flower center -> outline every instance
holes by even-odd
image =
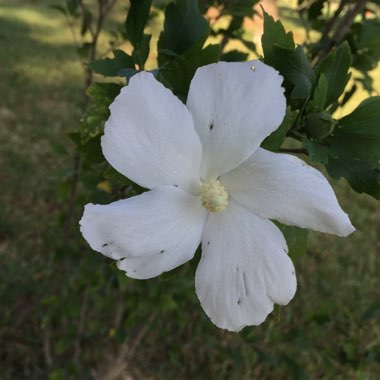
[[[200,197],[202,205],[210,212],[220,212],[226,209],[228,202],[228,194],[224,188],[218,180],[206,182],[202,185],[200,192]]]

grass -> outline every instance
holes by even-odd
[[[62,181],[72,171],[72,147],[65,134],[78,125],[83,97],[82,73],[69,32],[61,15],[48,8],[50,1],[0,0],[0,39],[4,48],[0,50],[1,73],[0,88],[2,99],[0,110],[0,169],[2,186],[0,216],[0,357],[1,379],[69,379],[110,378],[110,367],[135,378],[175,379],[277,379],[308,378],[370,380],[378,378],[380,371],[380,337],[379,314],[380,264],[379,249],[380,214],[378,203],[368,196],[355,194],[342,180],[335,184],[338,197],[357,229],[356,233],[345,239],[312,232],[308,253],[296,260],[299,284],[297,295],[290,305],[281,309],[263,325],[237,334],[226,333],[212,326],[202,312],[194,295],[193,286],[194,264],[185,266],[169,278],[148,282],[129,281],[121,278],[107,260],[90,252],[79,235],[76,223],[68,227],[74,234],[74,239],[67,243],[61,220],[65,205],[60,196]],[[298,28],[281,7],[288,28]],[[84,199],[79,199],[74,217],[79,217]],[[121,14],[119,10],[111,20],[111,29]],[[375,71],[376,85],[379,90],[379,71]],[[102,48],[106,48],[107,38],[102,39]]]

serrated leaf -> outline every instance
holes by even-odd
[[[220,51],[220,45],[209,45],[201,50],[196,46],[188,51],[184,54],[167,63],[165,66],[160,69],[157,78],[166,86],[172,90],[175,95],[185,102],[190,84],[191,80],[193,77],[197,68],[209,64],[217,62]]]
[[[127,68],[134,69],[134,62],[131,56],[121,50],[117,49],[113,51],[114,58],[108,58],[99,59],[94,61],[89,64],[89,68],[95,72],[104,76],[113,77],[120,76],[119,72],[123,69]]]
[[[330,157],[326,167],[331,176],[336,179],[343,177],[347,180],[352,188],[359,193],[366,193],[377,199],[380,199],[380,168],[373,168],[370,162],[357,160],[342,155],[335,159]]]
[[[275,45],[272,50],[271,65],[279,71],[284,77],[285,81],[285,85],[292,99],[307,99],[310,95],[315,82],[315,74],[309,60],[301,46],[297,46],[295,50],[290,49]],[[291,86],[288,86],[290,82]]]
[[[271,60],[274,54],[275,54],[273,50],[275,46],[279,46],[285,48],[295,50],[295,45],[292,32],[286,32],[284,27],[279,20],[275,21],[274,22],[274,18],[264,11],[263,13],[264,17],[264,32],[261,39],[264,56],[264,60],[267,64],[271,65]]]
[[[288,106],[284,119],[278,129],[271,134],[262,142],[261,147],[268,150],[275,152],[280,148],[286,136],[286,134],[296,120],[299,111],[292,111]]]
[[[113,83],[96,83],[87,89],[86,95],[93,101],[81,119],[81,139],[82,143],[86,143],[89,140],[101,134],[104,128],[104,124],[109,116],[109,106],[120,91],[121,85]]]
[[[328,88],[329,86],[325,75],[322,73],[319,78],[318,82],[313,92],[313,95],[312,100],[308,103],[308,107],[307,107],[309,112],[313,110],[322,110],[325,108],[326,98],[327,100]]]
[[[330,175],[334,178],[344,177],[355,191],[369,194],[380,200],[380,130],[379,126],[380,110],[380,97],[374,97],[364,101],[350,114],[338,121],[338,125],[332,134],[319,143],[305,140],[304,145],[309,152],[311,158],[324,163]]]
[[[199,12],[197,2],[196,0],[177,0],[168,5],[165,12],[164,30],[161,32],[158,43],[158,61],[161,66],[169,58],[163,53],[166,49],[179,55],[181,55],[195,44],[199,43],[202,47],[209,34],[209,26],[207,21]]]
[[[149,16],[152,0],[130,0],[130,6],[127,17],[126,22],[126,27],[127,37],[135,49],[139,47],[143,39],[144,35],[144,30]]]
[[[327,79],[328,85],[328,90],[325,105],[326,107],[336,101],[343,92],[351,76],[348,72],[352,62],[352,57],[350,47],[346,41],[340,45],[325,58],[316,69],[319,74],[323,73]]]
[[[346,155],[356,159],[368,161],[378,165],[380,161],[380,96],[376,96],[368,99],[364,101],[350,114],[338,121],[338,126],[334,131],[333,135],[326,140],[333,150],[340,154]]]
[[[326,165],[329,159],[329,155],[331,154],[329,147],[321,145],[322,144],[317,143],[305,138],[303,141],[303,144],[305,148],[308,152],[309,156],[312,160],[316,162],[320,162]]]

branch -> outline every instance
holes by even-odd
[[[333,17],[326,23],[322,33],[321,40],[320,38],[321,43],[325,42],[328,38],[330,32],[333,28],[345,6],[347,2],[347,0],[341,0],[337,9],[334,13]]]
[[[220,53],[222,54],[225,47],[229,41],[233,36],[233,32],[241,26],[243,21],[243,18],[239,16],[233,16],[233,17],[227,29],[223,31],[223,36],[222,40],[220,44],[221,48],[220,49]]]
[[[43,328],[43,349],[45,361],[47,368],[52,368],[53,366],[53,360],[51,346],[51,332],[49,324],[46,324]]]
[[[106,367],[104,371],[98,371],[95,377],[96,380],[113,380],[120,379],[127,370],[128,366],[128,362],[133,356],[135,352],[148,332],[151,325],[156,318],[157,314],[153,313],[143,326],[138,333],[134,339],[131,344],[124,342],[121,346],[118,354],[116,358],[112,358]]]
[[[356,16],[363,11],[368,0],[358,0],[345,15],[341,18],[339,23],[331,39],[326,41],[317,55],[316,65],[324,58],[325,58],[332,48],[341,42],[351,27]]]

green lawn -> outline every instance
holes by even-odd
[[[343,181],[334,184],[339,199],[358,231],[346,239],[311,232],[308,254],[295,261],[299,284],[295,299],[268,319],[261,327],[245,329],[243,333],[233,334],[218,330],[208,322],[196,300],[193,289],[193,263],[165,278],[148,282],[130,281],[121,277],[108,260],[90,252],[80,235],[77,225],[85,199],[85,189],[80,189],[72,225],[65,224],[61,217],[67,207],[64,179],[70,177],[73,167],[73,146],[65,134],[78,126],[83,98],[83,78],[69,31],[62,16],[49,8],[50,0],[0,0],[0,174],[2,187],[0,206],[0,379],[125,379],[126,373],[137,379],[340,379],[376,380],[380,372],[380,236],[380,210],[377,202],[368,196],[355,194]],[[121,6],[115,11],[107,28],[111,30],[123,15]],[[288,10],[281,8],[287,28],[297,28]],[[374,73],[376,86],[380,90],[379,70]],[[109,369],[118,370],[120,377],[112,377]],[[102,49],[106,49],[107,35],[101,42]],[[137,304],[140,312],[133,314]]]

